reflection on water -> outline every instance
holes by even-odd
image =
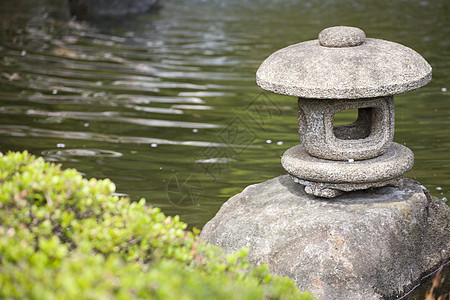
[[[72,162],[77,162],[76,157],[119,157],[123,156],[121,153],[117,152],[98,149],[89,149],[83,148],[85,149],[75,149],[57,150],[53,150],[43,151],[42,153],[46,158],[47,161],[63,162],[69,160]],[[57,147],[64,147],[64,144],[58,144]]]
[[[76,167],[89,176],[110,177],[116,181],[120,190],[135,199],[144,196],[170,213],[180,213],[185,220],[201,227],[225,199],[245,186],[283,173],[279,163],[279,155],[287,148],[297,143],[294,99],[261,92],[254,82],[256,69],[261,61],[272,52],[288,44],[314,38],[322,28],[339,23],[363,27],[368,36],[393,40],[411,46],[425,56],[434,68],[433,81],[425,88],[396,97],[396,141],[405,144],[416,153],[416,165],[409,175],[425,184],[438,198],[449,197],[450,142],[448,93],[446,79],[449,73],[449,20],[443,12],[448,5],[445,1],[411,3],[398,0],[386,2],[384,6],[370,2],[326,1],[297,3],[289,0],[268,1],[264,0],[255,1],[166,1],[161,9],[154,13],[120,19],[93,20],[89,23],[70,21],[66,7],[58,1],[40,0],[39,9],[31,9],[27,0],[14,1],[8,0],[1,3],[0,118],[0,151],[29,149],[34,153],[63,162],[66,167]],[[206,186],[195,207],[174,210],[167,200],[167,182],[174,174],[187,178],[194,173]],[[78,149],[101,149],[93,152],[99,160],[80,158]],[[55,155],[56,146],[63,143],[66,148],[62,155]],[[221,163],[207,170],[199,161]],[[120,153],[121,157],[102,155],[108,151]],[[136,164],[146,172],[132,172]],[[71,164],[70,156],[76,157],[76,164]]]
[[[450,22],[448,16],[449,3],[445,0],[427,1],[385,0],[377,1],[323,0],[319,1],[265,0],[189,0],[166,0],[158,12],[119,19],[101,19],[84,22],[71,21],[64,3],[54,0],[2,0],[0,4],[0,151],[25,149],[68,167],[75,167],[89,177],[110,178],[117,184],[118,193],[128,194],[133,200],[144,197],[168,214],[180,214],[184,221],[200,227],[215,214],[225,200],[246,186],[284,173],[279,160],[283,151],[298,143],[295,99],[262,92],[255,84],[255,72],[261,62],[275,50],[290,44],[315,38],[323,28],[334,25],[351,25],[363,28],[368,36],[395,41],[413,48],[424,56],[433,67],[433,80],[429,85],[416,91],[396,96],[396,130],[395,141],[406,145],[414,151],[416,160],[413,169],[406,175],[423,183],[433,195],[445,200],[450,197],[450,94],[447,90],[450,71]]]
[[[170,213],[180,213],[185,220],[201,227],[225,199],[245,186],[283,173],[279,163],[279,155],[287,148],[297,143],[294,101],[288,97],[262,93],[254,83],[255,71],[262,60],[273,51],[288,44],[314,38],[323,27],[336,24],[356,25],[364,28],[368,36],[384,38],[411,46],[424,55],[434,68],[433,81],[425,88],[397,97],[396,141],[408,145],[416,154],[416,165],[409,175],[427,185],[434,194],[441,198],[449,196],[450,139],[448,94],[445,80],[449,73],[449,20],[443,12],[447,6],[445,1],[411,3],[398,0],[380,4],[346,1],[297,2],[288,0],[255,1],[166,1],[161,9],[154,13],[120,19],[93,20],[89,23],[70,20],[65,6],[58,1],[40,0],[39,10],[31,9],[27,0],[14,1],[8,0],[1,3],[0,119],[1,151],[29,149],[34,153],[63,162],[66,167],[76,167],[89,176],[110,177],[117,182],[120,190],[135,199],[144,196]],[[193,173],[206,185],[195,206],[177,210],[167,202],[167,181],[175,175],[188,178]],[[82,148],[93,155],[79,155]],[[64,151],[57,149],[57,144],[65,144]],[[76,164],[71,164],[70,156],[76,157]],[[133,172],[136,166],[145,172]],[[104,155],[110,151],[121,155]],[[207,168],[198,162],[209,162]]]

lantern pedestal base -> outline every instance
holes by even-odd
[[[292,278],[300,291],[308,290],[318,299],[393,299],[409,290],[429,271],[437,269],[440,264],[450,259],[450,208],[443,201],[431,197],[422,185],[410,179],[403,179],[400,187],[384,187],[346,193],[331,200],[308,195],[286,174],[258,184],[248,186],[240,193],[226,201],[214,218],[203,227],[200,237],[207,242],[222,247],[228,254],[237,251],[243,247],[249,247],[249,261],[255,265],[266,263],[274,274]]]
[[[407,171],[413,166],[414,160],[414,156],[411,150],[406,147],[396,143],[392,143],[387,151],[382,155],[371,159],[355,161],[351,160],[345,161],[336,161],[317,158],[312,156],[307,153],[302,145],[295,146],[287,150],[283,155],[281,161],[283,168],[290,174],[294,181],[305,186],[305,193],[321,197],[332,198],[349,191],[359,190],[390,185],[391,186],[397,186]]]
[[[326,198],[333,198],[337,196],[341,195],[345,192],[360,190],[371,188],[386,186],[390,186],[397,187],[401,184],[403,177],[400,177],[388,180],[376,182],[364,183],[319,183],[300,179],[292,175],[289,176],[293,179],[293,181],[306,187],[304,189],[307,194],[312,195],[319,197]]]

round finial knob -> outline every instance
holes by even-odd
[[[336,26],[327,28],[321,31],[318,36],[319,44],[325,47],[333,47],[337,48],[346,47],[352,47],[361,45],[365,42],[366,38],[364,31],[360,29],[355,27],[343,26]]]

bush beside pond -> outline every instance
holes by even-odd
[[[308,295],[299,293],[290,279],[272,276],[265,265],[253,267],[245,260],[248,252],[244,249],[234,254],[226,256],[217,248],[200,241],[196,234],[186,230],[186,225],[177,218],[166,217],[159,209],[147,205],[144,199],[133,203],[127,198],[114,196],[115,186],[110,180],[85,179],[74,169],[61,170],[60,166],[48,163],[25,152],[19,153],[12,152],[5,155],[0,154],[0,298],[21,299],[170,299],[313,299]]]

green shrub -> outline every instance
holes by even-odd
[[[225,256],[220,249],[204,243],[193,233],[185,230],[186,225],[177,218],[166,217],[159,209],[147,206],[144,199],[137,203],[112,195],[116,186],[109,180],[84,179],[75,169],[61,170],[61,167],[24,153],[0,154],[0,298],[17,299],[313,299],[307,294],[300,295],[291,280],[270,275],[266,266],[252,267],[245,259],[248,252],[244,249],[232,255]]]

